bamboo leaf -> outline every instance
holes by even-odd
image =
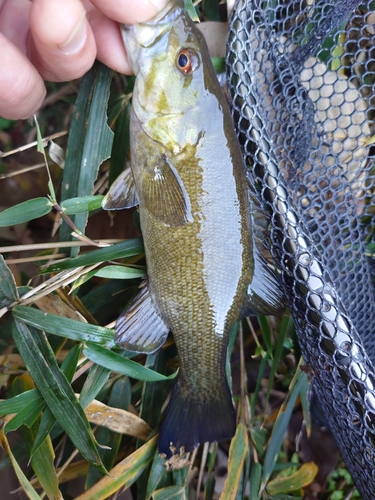
[[[144,249],[142,241],[140,238],[137,238],[126,241],[103,248],[98,249],[84,254],[72,259],[56,264],[50,266],[43,271],[46,273],[57,272],[83,266],[88,266],[106,261],[129,257],[143,253]]]
[[[146,272],[145,270],[123,266],[109,265],[94,272],[94,276],[110,279],[129,279],[140,278],[145,276]]]
[[[33,334],[23,322],[15,319],[13,327],[13,336],[19,351],[31,376],[53,414],[63,428],[86,460],[103,469],[95,444],[95,440],[83,410],[76,398],[74,393],[69,383],[59,368],[52,352],[50,356],[46,357],[47,346],[46,344],[42,352],[38,344],[38,331],[34,329]]]
[[[309,462],[302,465],[296,472],[292,474],[287,477],[278,477],[274,479],[267,484],[266,490],[268,494],[272,496],[277,494],[284,493],[288,493],[293,491],[298,490],[308,485],[313,481],[317,474],[319,470],[317,466],[314,462]]]
[[[152,465],[147,476],[147,484],[146,493],[144,497],[148,499],[151,497],[155,490],[159,489],[164,488],[171,485],[172,481],[171,472],[166,472],[165,461],[159,454],[157,449],[155,453],[153,460]],[[139,481],[140,481],[144,478],[141,477]]]
[[[0,308],[7,306],[19,299],[18,295],[16,283],[13,275],[9,268],[6,264],[4,260],[2,255],[0,255]]]
[[[299,370],[298,369],[293,380],[292,379],[289,395],[289,399],[285,408],[282,407],[277,418],[268,444],[264,462],[262,481],[264,485],[268,480],[272,472],[284,438],[290,418],[294,408],[295,403],[301,388],[305,382],[306,374]]]
[[[250,480],[250,500],[257,500],[261,497],[259,493],[261,480],[262,468],[261,464],[259,462],[255,462],[251,465]]]
[[[52,204],[46,197],[40,197],[23,202],[5,210],[0,213],[0,227],[12,226],[33,220],[48,214],[52,209]]]
[[[115,345],[114,338],[114,334],[113,330],[107,328],[89,324],[37,310],[37,309],[26,306],[17,305],[13,309],[13,317],[20,320],[26,324],[47,332],[81,342],[85,342],[89,341],[112,347]]]
[[[184,500],[187,498],[186,495],[185,487],[181,486],[170,486],[165,488],[155,491],[152,496],[153,500]]]
[[[129,96],[125,95],[121,100],[121,107],[115,123],[115,132],[110,162],[109,183],[110,186],[123,171],[130,146],[129,136],[130,116],[131,105],[129,101]]]
[[[32,467],[40,483],[50,500],[63,500],[59,487],[58,481],[54,465],[54,454],[51,441],[50,439],[46,439],[37,452],[32,455],[30,462]],[[34,387],[31,377],[27,374],[23,374],[15,379],[12,388],[20,392],[26,391]],[[35,423],[28,428],[24,426],[21,429],[23,437],[29,451],[32,449],[37,431],[38,425]]]
[[[146,441],[152,430],[146,422],[134,414],[122,409],[110,407],[94,399],[85,410],[86,415],[91,423],[105,427],[115,432],[122,434],[126,434],[137,437]]]
[[[235,500],[239,488],[246,457],[249,450],[248,430],[244,424],[241,423],[237,425],[236,433],[233,439],[232,439],[229,451],[228,466],[228,475],[223,488],[222,497],[228,500]]]
[[[43,413],[36,437],[35,438],[33,446],[31,450],[30,455],[32,457],[50,433],[56,421],[54,416],[49,407],[46,407]],[[61,367],[61,369],[64,374],[70,383],[75,373],[81,349],[81,345],[76,345],[70,350]]]
[[[23,472],[13,454],[11,450],[7,439],[2,430],[0,432],[0,442],[9,457],[12,464],[13,468],[22,487],[24,491],[30,500],[40,500],[40,497],[30,483]]]
[[[113,468],[109,471],[108,476],[104,477],[98,482],[81,495],[75,498],[75,500],[101,500],[106,498],[122,488],[129,487],[134,483],[150,462],[154,455],[157,443],[157,435],[132,454],[120,462]]]
[[[102,347],[96,344],[88,343],[83,350],[83,354],[92,361],[108,369],[128,376],[135,379],[149,382],[154,381],[166,380],[174,378],[177,374],[177,372],[169,376],[162,375],[116,353]]]
[[[110,373],[110,371],[98,365],[95,365],[91,367],[88,377],[86,379],[80,394],[79,400],[81,405],[84,409],[92,402],[108,380]]]
[[[0,401],[0,416],[9,415],[7,414],[17,413],[20,411],[26,406],[30,404],[35,405],[44,400],[37,389],[33,389],[25,392],[21,394],[15,396],[9,399]]]
[[[7,433],[15,430],[24,425],[30,428],[36,421],[40,415],[45,405],[45,402],[41,395],[40,395],[31,401],[29,404],[25,406],[21,409],[17,413],[6,425],[4,430],[6,434]]]
[[[122,439],[122,435],[105,427],[100,427],[97,436],[98,443],[105,443],[108,448],[100,448],[99,451],[103,463],[107,470],[109,470],[113,467]],[[117,408],[128,410],[131,402],[131,386],[128,377],[122,377],[113,384],[107,405]],[[93,485],[102,478],[103,475],[96,467],[90,466],[86,479],[86,489]]]
[[[76,103],[76,109],[73,117],[69,136],[62,188],[62,201],[76,197],[91,196],[99,167],[103,161],[110,156],[113,139],[113,134],[107,124],[107,107],[112,76],[111,70],[102,64],[96,63],[90,71],[83,77]],[[82,233],[87,223],[87,213],[79,213],[71,219]],[[60,235],[62,240],[71,240],[70,228],[64,223]],[[75,247],[71,251],[72,256],[76,256],[79,248]]]
[[[61,207],[64,211],[65,214],[70,215],[96,210],[101,208],[101,204],[104,196],[100,195],[90,196],[72,198],[64,201],[61,203]]]

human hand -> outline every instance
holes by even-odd
[[[123,44],[118,23],[132,24],[136,22],[144,22],[156,15],[166,4],[166,0],[0,0],[0,116],[10,119],[23,119],[28,117],[38,109],[42,103],[46,93],[44,81],[68,81],[80,77],[89,70],[96,58],[120,73],[128,74],[132,73]]]

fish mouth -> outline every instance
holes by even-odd
[[[136,36],[141,46],[146,47],[152,45],[168,31],[171,29],[171,26],[184,10],[181,2],[179,0],[168,3],[165,8],[149,21],[142,23],[138,23],[135,25],[122,24],[121,28],[125,33],[131,31],[136,31]]]
[[[137,24],[154,26],[160,24],[168,24],[172,22],[181,14],[184,9],[180,4],[180,2],[170,2],[166,7],[150,20],[144,23],[137,23]],[[133,24],[122,24],[121,27],[125,30],[133,29]]]

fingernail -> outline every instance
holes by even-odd
[[[149,0],[149,1],[154,7],[157,11],[158,12],[162,11],[170,1],[171,0]]]
[[[78,52],[84,45],[87,37],[86,18],[86,12],[84,11],[81,16],[79,21],[75,27],[67,41],[57,47],[65,54],[74,54]]]

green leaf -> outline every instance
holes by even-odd
[[[149,382],[154,381],[166,380],[174,378],[177,374],[177,372],[168,377],[145,367],[116,353],[102,347],[96,344],[87,343],[87,345],[83,350],[83,354],[92,361],[108,369],[128,376],[135,379]]]
[[[266,489],[267,493],[272,496],[278,494],[282,493],[286,493],[298,490],[308,485],[313,481],[317,474],[319,470],[317,466],[314,462],[309,462],[304,464],[294,473],[286,477],[278,477],[269,482]]]
[[[82,494],[75,498],[75,500],[101,500],[108,497],[112,494],[116,492],[121,488],[130,487],[142,473],[148,465],[154,454],[157,443],[157,438],[156,436],[146,443],[129,456],[116,465],[109,473],[109,476],[104,477],[98,482]]]
[[[166,470],[165,463],[165,459],[160,456],[157,449],[151,467],[146,477],[141,476],[139,481],[143,480],[147,481],[147,486],[146,493],[143,497],[147,499],[151,497],[155,490],[159,489],[164,488],[172,484],[172,474]]]
[[[92,402],[108,380],[110,373],[110,371],[102,367],[103,366],[94,365],[90,370],[89,374],[85,381],[85,382],[81,391],[79,400],[82,407],[85,408]]]
[[[282,319],[276,341],[276,344],[274,348],[272,361],[270,371],[268,378],[267,390],[266,395],[266,403],[267,405],[269,396],[277,369],[280,361],[283,349],[285,339],[288,329],[289,322],[292,321],[289,317],[285,316]]]
[[[246,458],[249,448],[248,432],[247,428],[244,424],[240,423],[237,426],[236,433],[233,439],[232,439],[229,451],[228,464],[228,475],[223,488],[221,496],[227,500],[234,500],[236,497],[238,489],[239,489]]]
[[[121,173],[123,171],[128,154],[130,146],[129,128],[130,124],[130,113],[131,107],[128,94],[121,99],[121,107],[115,123],[115,133],[110,161],[109,186],[112,184]]]
[[[297,398],[300,392],[301,387],[304,385],[306,376],[307,375],[298,369],[291,383],[290,392],[287,394],[289,399],[286,406],[285,411],[280,411],[273,428],[270,440],[268,444],[264,462],[262,481],[264,485],[267,482],[274,469],[274,466],[282,444],[294,407]]]
[[[42,487],[45,491],[49,499],[53,500],[62,498],[54,465],[54,454],[51,441],[50,439],[44,441],[43,445],[38,450],[31,458],[30,463]],[[30,376],[27,374],[23,374],[15,379],[12,388],[20,392],[25,391],[34,386]],[[23,426],[21,429],[22,435],[29,451],[32,449],[38,425],[35,423],[29,428]]]
[[[64,270],[70,269],[83,266],[89,266],[93,264],[128,257],[144,253],[144,249],[142,241],[139,237],[133,239],[129,240],[83,254],[75,258],[50,266],[44,270],[44,273],[58,272]]]
[[[69,338],[81,342],[91,341],[111,347],[115,345],[113,330],[107,328],[78,321],[52,314],[44,312],[28,306],[17,305],[13,309],[13,317],[20,320],[26,324],[40,329],[59,336]]]
[[[104,449],[100,447],[99,452],[103,463],[107,470],[111,469],[116,459],[117,455],[122,439],[122,435],[112,431],[105,427],[100,427],[98,431],[97,438],[98,444],[105,444],[108,448]],[[128,377],[120,377],[113,385],[108,402],[108,406],[128,410],[130,405],[132,392],[131,386]],[[86,481],[86,489],[90,487],[98,481],[103,475],[96,467],[90,466]]]
[[[215,492],[215,488],[216,480],[214,474],[210,473],[205,483],[204,488],[204,500],[212,500]]]
[[[44,401],[42,397],[37,389],[33,389],[23,393],[6,400],[0,401],[0,416],[9,415],[7,414],[17,413],[22,410],[25,406],[32,405],[37,405],[40,401]]]
[[[7,433],[15,430],[24,425],[30,428],[34,424],[41,413],[45,405],[45,401],[41,395],[35,398],[32,402],[22,408],[6,425],[4,430],[6,434]]]
[[[106,114],[112,73],[110,69],[100,63],[95,63],[91,70],[83,77],[78,95],[70,129],[61,195],[63,201],[76,197],[91,196],[93,192],[93,188],[101,163],[110,156],[113,139],[113,133],[108,127]],[[88,213],[80,213],[72,218],[73,223],[83,232],[87,222]],[[71,240],[71,229],[64,223],[60,230],[61,240]],[[72,257],[78,254],[78,247],[74,247],[71,252]]]
[[[61,208],[64,210],[65,214],[69,215],[81,213],[96,210],[101,208],[101,204],[104,196],[100,195],[90,196],[72,198],[64,201],[61,204]]]
[[[5,210],[0,213],[0,227],[12,226],[33,220],[48,214],[52,209],[52,204],[47,198],[41,197],[26,201]]]
[[[30,500],[40,500],[40,496],[38,494],[32,486],[19,465],[10,448],[6,437],[2,431],[0,431],[0,442],[4,448],[9,457],[13,467],[21,486],[22,486],[23,490],[26,494]]]
[[[72,388],[58,366],[53,352],[47,343],[45,337],[41,336],[35,328],[32,333],[24,323],[15,318],[13,326],[13,336],[18,349],[32,378],[53,414],[85,459],[105,471],[95,445],[95,440],[84,412],[76,398]],[[43,341],[45,345],[42,352],[39,346]]]
[[[100,277],[110,279],[129,279],[140,278],[145,276],[146,272],[145,270],[123,266],[110,265],[95,271],[94,275]]]
[[[225,58],[221,57],[212,57],[211,60],[216,74],[223,73],[224,73],[226,68],[225,63]]]
[[[6,264],[4,260],[2,255],[0,255],[0,308],[9,305],[18,299],[17,286],[14,277],[12,273]]]
[[[49,407],[46,407],[43,413],[36,437],[35,438],[30,454],[31,458],[39,448],[50,433],[56,421],[54,416]],[[61,367],[61,370],[64,374],[69,382],[71,382],[75,372],[80,354],[81,350],[81,345],[76,345],[70,350]]]
[[[262,333],[262,337],[266,346],[266,351],[270,359],[274,358],[273,357],[272,340],[272,334],[268,316],[258,316],[258,320]]]
[[[199,18],[197,14],[197,12],[195,8],[192,0],[184,0],[184,7],[185,9],[188,13],[191,18],[194,22],[199,22]]]
[[[262,467],[260,463],[258,462],[253,462],[251,466],[250,479],[250,500],[259,500],[260,496],[259,494],[261,478],[262,471]]]
[[[187,498],[186,495],[185,487],[183,486],[170,486],[165,488],[155,491],[152,496],[153,500],[184,500]]]

